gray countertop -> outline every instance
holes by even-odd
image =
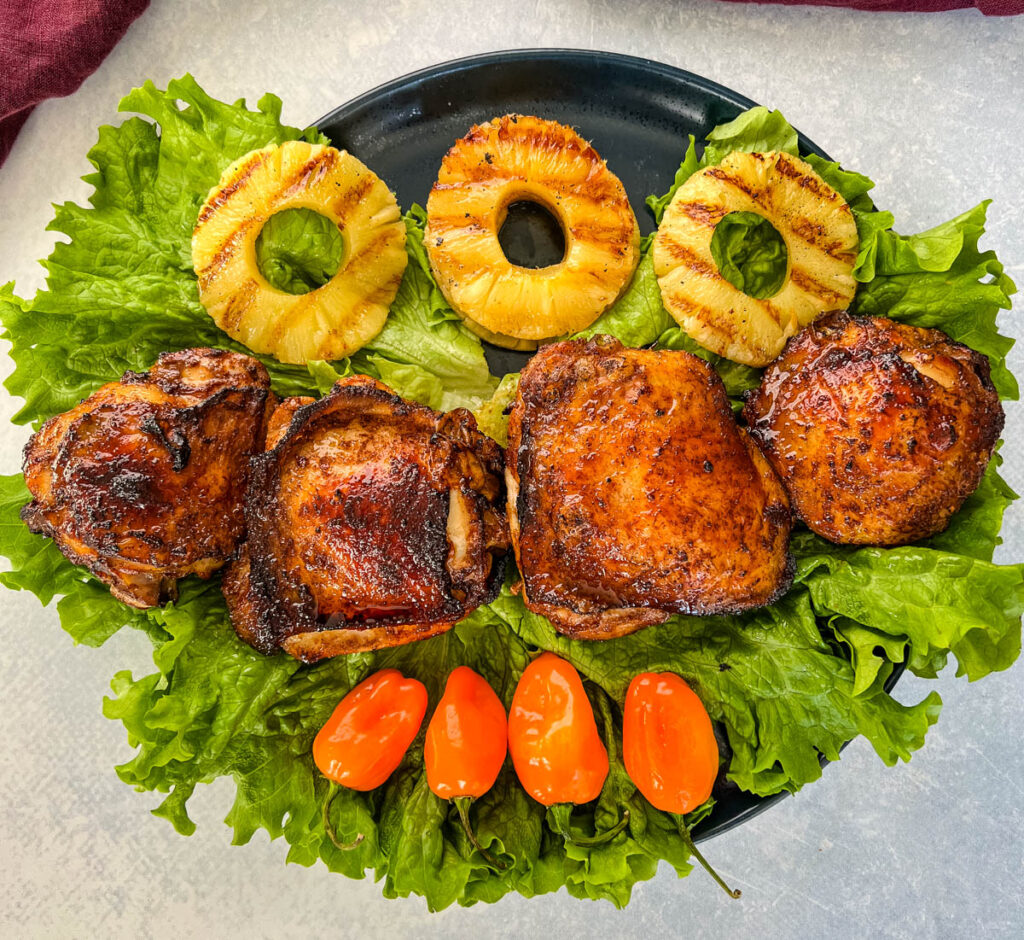
[[[384,901],[377,885],[283,864],[286,847],[259,834],[248,847],[232,847],[222,820],[232,796],[225,780],[201,790],[191,804],[199,832],[186,840],[148,812],[158,799],[120,784],[112,766],[131,755],[121,725],[101,718],[101,701],[115,670],[152,671],[146,638],[124,632],[99,650],[76,647],[29,595],[5,593],[0,613],[6,640],[0,653],[0,794],[0,934],[40,936],[101,936],[499,935],[894,936],[1023,935],[1024,665],[970,685],[947,670],[935,683],[905,677],[896,696],[914,702],[935,687],[946,703],[939,722],[912,763],[886,769],[863,740],[853,743],[817,784],[704,847],[744,898],[732,903],[699,870],[683,883],[664,867],[656,879],[638,886],[626,911],[558,895],[428,914],[422,900]],[[502,48],[568,46],[636,54],[687,68],[784,112],[794,124],[838,158],[877,180],[876,201],[895,213],[900,230],[922,230],[991,196],[990,225],[983,247],[997,248],[1014,280],[1024,285],[1024,106],[1024,18],[988,19],[973,11],[920,16],[661,0],[508,4],[377,0],[373,3],[155,3],[75,96],[41,105],[29,120],[0,176],[0,282],[16,278],[19,294],[28,295],[43,281],[36,260],[49,254],[51,203],[85,198],[86,154],[101,123],[117,122],[117,99],[148,77],[160,85],[188,70],[217,98],[255,100],[268,89],[283,98],[285,120],[302,125],[384,80],[446,59]],[[1024,407],[1011,404],[1005,434],[1006,477],[1019,492],[1024,486]],[[14,402],[0,396],[2,472],[15,471],[27,431],[7,424]],[[1008,514],[999,561],[1024,559],[1024,505]],[[1024,335],[1018,315],[1001,320],[1006,333]],[[1024,351],[1010,357],[1015,371],[1024,377]]]

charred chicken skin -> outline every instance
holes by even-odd
[[[787,551],[791,517],[784,490],[766,460],[735,421],[721,380],[705,362],[685,352],[627,349],[611,338],[546,345],[525,367],[510,418],[507,469],[510,527],[527,607],[549,619],[565,635],[587,639],[609,639],[667,619],[674,613],[706,614],[741,611],[771,602],[790,585],[793,565]]]
[[[261,451],[272,398],[267,371],[256,359],[223,350],[201,348],[163,354],[148,373],[125,372],[120,381],[107,384],[72,409],[47,421],[25,447],[23,470],[33,500],[20,513],[31,530],[51,537],[68,560],[88,568],[117,598],[134,607],[148,608],[175,594],[177,579],[193,573],[206,578],[223,565],[245,535],[244,505],[250,456]]]
[[[471,413],[461,409],[444,414],[402,399],[374,379],[359,376],[340,380],[324,399],[286,399],[272,418],[267,452],[252,461],[252,484],[246,510],[249,538],[239,557],[225,572],[223,588],[235,629],[243,639],[266,654],[279,648],[304,661],[398,645],[442,633],[498,592],[502,559],[508,544],[500,448],[478,431]]]
[[[743,412],[752,434],[784,482],[796,513],[814,533],[841,544],[899,545],[917,541],[941,531],[980,482],[1003,426],[1004,417],[986,357],[952,341],[941,331],[911,327],[881,318],[854,318],[842,312],[819,320],[792,339],[747,402]]]

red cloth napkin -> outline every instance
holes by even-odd
[[[148,0],[0,0],[0,166],[4,162],[20,129],[34,106],[46,99],[71,94],[100,64],[148,4]]]
[[[786,5],[822,5],[832,7],[845,7],[874,12],[908,12],[929,13],[976,8],[986,15],[993,16],[1004,16],[1024,14],[1024,0],[752,0],[758,3],[770,3]],[[750,0],[729,0],[729,2],[750,2]]]

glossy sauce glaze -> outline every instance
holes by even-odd
[[[837,543],[891,545],[911,543],[939,532],[979,484],[1003,426],[1003,411],[990,378],[988,359],[935,330],[915,328],[881,318],[854,318],[842,313],[823,318],[791,340],[780,358],[765,371],[760,387],[749,398],[743,413],[754,437],[783,480],[798,516],[815,532]]]
[[[395,645],[441,633],[497,593],[507,537],[500,449],[478,432],[472,416],[461,409],[444,415],[402,399],[376,380],[359,376],[339,381],[328,395],[314,403],[283,403],[284,417],[271,419],[273,449],[253,460],[253,493],[246,506],[249,538],[238,560],[225,572],[224,589],[234,626],[243,638],[266,653],[279,647],[303,660]]]
[[[274,399],[265,367],[252,357],[217,349],[198,348],[163,354],[147,373],[126,372],[120,381],[106,384],[74,408],[47,421],[25,446],[24,475],[33,499],[21,512],[30,530],[50,536],[73,563],[84,565],[110,588],[115,597],[135,607],[151,607],[174,595],[177,578],[193,573],[206,578],[226,562],[245,535],[244,505],[249,479],[249,457],[262,450],[269,411]]]
[[[792,567],[786,549],[790,525],[788,504],[780,483],[745,431],[737,427],[721,380],[705,362],[685,352],[626,349],[610,338],[556,344],[543,348],[524,370],[509,425],[508,468],[512,533],[528,605],[569,635],[596,638],[619,635],[679,613],[735,612],[770,602],[788,586]]]

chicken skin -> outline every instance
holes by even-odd
[[[548,618],[561,633],[583,639],[610,639],[668,619],[674,613],[705,614],[741,611],[771,602],[788,588],[792,578],[792,561],[787,551],[791,517],[784,490],[766,460],[735,421],[721,380],[706,362],[685,352],[627,349],[614,339],[604,337],[546,345],[525,367],[510,418],[507,472],[510,527],[527,607]]]
[[[942,531],[967,497],[977,488],[1002,430],[1004,417],[986,357],[952,341],[941,331],[911,327],[881,318],[853,318],[842,312],[819,320],[791,340],[778,360],[764,372],[760,386],[749,398],[743,412],[752,434],[784,482],[796,513],[814,532],[836,543],[888,546],[911,543]]]
[[[286,399],[272,418],[267,452],[252,461],[252,484],[246,508],[248,540],[238,559],[225,572],[223,588],[234,627],[243,639],[265,654],[280,648],[302,661],[398,645],[442,633],[497,593],[508,542],[500,448],[478,431],[471,413],[461,409],[444,414],[402,399],[371,377],[342,378],[322,400]]]
[[[30,530],[50,536],[69,561],[87,567],[117,598],[134,607],[148,608],[175,596],[177,579],[192,573],[207,578],[233,554],[245,534],[244,506],[250,456],[262,450],[272,398],[267,371],[256,359],[223,350],[201,348],[163,354],[148,373],[125,372],[120,381],[103,386],[76,407],[47,421],[25,447],[23,473],[33,499],[20,513]]]

